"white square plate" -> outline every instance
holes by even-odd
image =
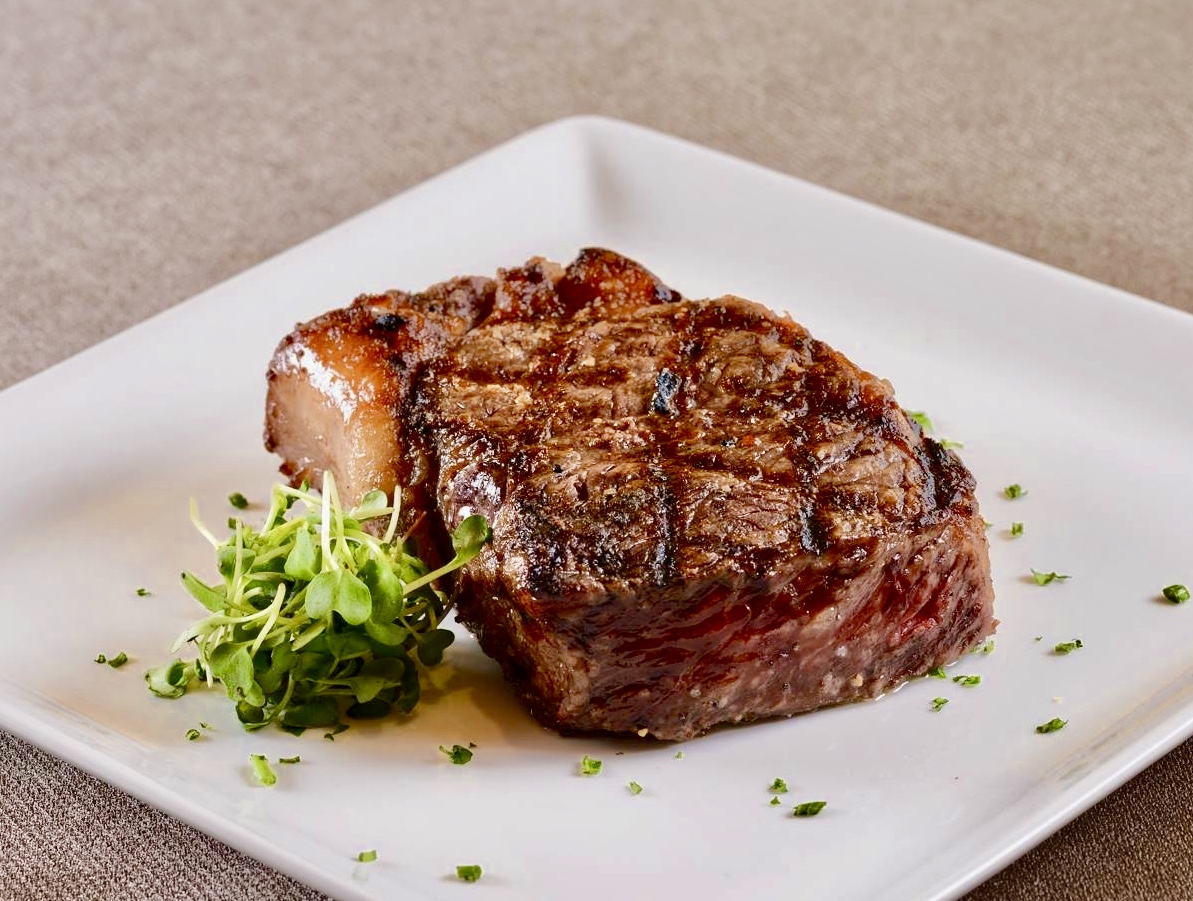
[[[481,863],[487,898],[945,898],[960,895],[1193,732],[1193,610],[1159,600],[1162,585],[1193,581],[1192,317],[772,172],[623,123],[585,117],[548,125],[450,171],[0,395],[0,574],[0,725],[319,889],[344,898],[456,898],[477,890],[454,879],[456,864]],[[929,411],[942,435],[964,441],[990,531],[1000,625],[994,654],[968,656],[953,672],[982,675],[977,688],[925,678],[879,701],[719,732],[677,748],[655,743],[560,738],[534,725],[470,638],[456,644],[412,720],[355,727],[332,742],[270,730],[246,735],[219,693],[199,691],[173,703],[150,697],[139,675],[201,611],[176,585],[179,569],[212,572],[210,550],[188,525],[187,500],[194,495],[209,522],[223,523],[229,491],[265,499],[277,463],[260,446],[265,366],[276,342],[296,322],[386,287],[418,288],[461,272],[489,273],[539,253],[565,262],[583,245],[606,245],[639,260],[689,297],[736,293],[785,310],[864,367],[892,380],[905,407]],[[303,757],[269,790],[253,784],[246,761],[250,752]],[[477,742],[472,764],[450,766],[438,745]],[[816,819],[793,819],[791,804],[819,798],[829,805]],[[1029,569],[1069,573],[1071,581],[1036,587]],[[599,777],[576,775],[583,754],[605,761]],[[96,653],[131,655],[119,671],[93,663]],[[793,788],[773,807],[766,787],[778,776]],[[1037,734],[1034,726],[1058,716],[1069,722],[1061,732]],[[1079,636],[1085,647],[1063,658],[1051,646]],[[198,742],[183,738],[201,720],[215,727]],[[1000,494],[1009,482],[1029,491],[1013,502]],[[356,864],[358,851],[377,848],[377,863]],[[1008,537],[1011,520],[1027,524],[1023,537]],[[951,699],[942,712],[929,711],[935,695]]]

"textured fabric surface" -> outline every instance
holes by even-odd
[[[1183,0],[1094,0],[1079,4],[772,0],[738,3],[409,0],[182,2],[0,0],[0,388],[25,377],[528,127],[569,114],[597,112],[636,121],[767,165],[1193,312],[1193,21]],[[11,737],[0,735],[0,898],[316,898],[320,896]],[[974,900],[1193,897],[1193,866],[1186,851],[1192,832],[1193,746],[1184,745],[975,892]]]

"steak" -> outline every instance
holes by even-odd
[[[607,250],[586,249],[566,268],[539,258],[489,279],[457,279],[421,292],[368,296],[299,327],[281,343],[270,367],[265,444],[283,456],[282,471],[297,482],[331,469],[349,500],[374,487],[403,486],[404,513],[425,555],[443,548],[447,531],[473,512],[487,517],[493,541],[456,579],[457,612],[539,722],[563,732],[638,733],[664,739],[688,739],[720,724],[795,714],[821,706],[874,697],[961,655],[995,629],[988,548],[971,476],[955,453],[925,435],[897,404],[891,385],[864,371],[790,319],[739,297],[686,300],[640,265]]]

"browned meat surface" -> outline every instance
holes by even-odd
[[[457,280],[416,295],[369,297],[300,327],[282,343],[272,365],[266,443],[284,457],[283,471],[297,480],[331,467],[348,494],[403,483],[411,517],[425,511],[424,542],[473,513],[482,513],[493,527],[494,541],[458,580],[459,616],[497,661],[536,719],[561,731],[645,732],[664,739],[689,738],[719,724],[794,713],[880,694],[936,665],[948,663],[994,630],[987,544],[969,473],[955,455],[922,434],[897,405],[889,384],[866,373],[790,320],[740,298],[685,300],[638,265],[609,251],[586,250],[566,269],[539,259],[488,280]]]

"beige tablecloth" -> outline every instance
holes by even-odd
[[[1043,2],[680,2],[501,0],[182,2],[0,0],[0,388],[21,379],[530,126],[574,113],[597,112],[636,121],[770,166],[1193,312],[1193,16],[1184,0]],[[7,898],[316,898],[315,893],[17,740],[0,734],[0,896]],[[1193,746],[1187,743],[974,893],[976,899],[1193,897]]]

